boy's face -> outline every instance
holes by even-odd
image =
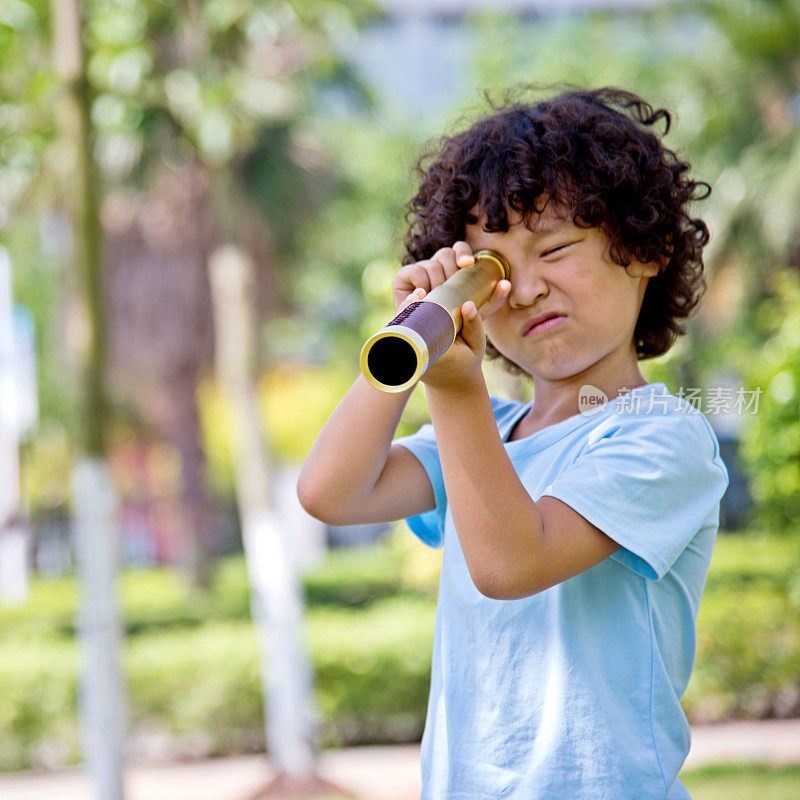
[[[626,269],[612,261],[608,255],[609,240],[599,228],[584,229],[576,227],[569,216],[560,216],[549,202],[544,212],[531,218],[531,229],[525,227],[521,215],[509,209],[509,231],[488,233],[482,229],[486,217],[481,216],[476,224],[466,226],[465,239],[474,252],[486,248],[498,250],[510,263],[512,288],[505,304],[483,322],[487,336],[501,354],[524,369],[536,380],[560,381],[585,372],[601,362],[615,370],[637,364],[633,335],[648,277],[658,273],[658,265],[633,261]],[[563,316],[557,323],[525,333],[531,319],[544,312],[553,312]]]

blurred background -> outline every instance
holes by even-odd
[[[426,143],[478,116],[513,83],[525,82],[623,86],[675,114],[666,141],[714,191],[696,210],[713,232],[706,256],[708,292],[686,335],[666,356],[641,364],[645,377],[686,393],[715,427],[731,479],[721,510],[721,530],[698,621],[698,661],[683,704],[693,726],[800,717],[800,4],[791,0],[170,0],[0,0],[0,768],[9,798],[20,770],[52,773],[42,797],[151,797],[120,779],[122,765],[164,764],[269,751],[274,776],[317,776],[319,750],[419,743],[425,717],[440,553],[419,544],[403,523],[333,528],[307,517],[295,499],[296,474],[321,427],[356,377],[362,342],[392,317],[391,278],[401,261],[405,205],[416,189],[412,164]],[[794,763],[780,768],[742,764],[686,771],[685,782],[696,798],[796,798],[800,789],[800,726]],[[532,387],[485,364],[492,392],[528,401]],[[411,433],[428,420],[424,392],[416,389],[397,434]],[[76,773],[86,778],[73,795],[57,794]],[[310,779],[305,793],[336,790]]]

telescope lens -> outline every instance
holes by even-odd
[[[376,380],[387,386],[399,386],[412,378],[417,367],[417,358],[414,350],[409,343],[400,337],[388,336],[377,340],[372,346],[368,354],[367,361],[369,371]]]

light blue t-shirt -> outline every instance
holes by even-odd
[[[549,494],[566,503],[622,546],[614,554],[585,572],[533,596],[515,600],[494,600],[479,593],[470,577],[449,510],[433,427],[427,423],[415,434],[393,440],[412,452],[424,466],[434,489],[436,508],[406,521],[425,544],[444,547],[436,616],[430,693],[421,753],[423,800],[684,800],[690,796],[677,777],[690,748],[690,730],[680,704],[693,668],[696,646],[696,618],[718,527],[720,500],[729,482],[716,437],[705,416],[686,401],[671,394],[663,382],[638,387],[614,399],[592,416],[575,415],[520,440],[507,441],[510,431],[532,405],[491,397],[498,429],[511,462],[534,500]]]

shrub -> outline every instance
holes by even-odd
[[[123,651],[133,748],[138,754],[183,757],[264,750],[263,713],[256,632],[248,618],[247,586],[242,559],[235,556],[219,565],[210,594],[198,596],[175,574],[164,569],[126,573],[121,592],[128,629]],[[305,617],[305,641],[313,663],[320,744],[328,746],[418,740],[423,728],[428,697],[435,603],[430,591],[437,552],[426,550],[416,559],[407,558],[417,545],[408,540],[334,554],[305,581],[310,604]],[[800,556],[789,537],[720,534],[699,615],[697,664],[683,703],[691,722],[716,721],[731,717],[800,716]],[[75,582],[65,579],[36,581],[27,607],[0,612],[0,769],[52,767],[75,762],[80,755],[76,717],[78,652],[73,633]]]
[[[698,647],[695,670],[682,703],[692,722],[710,722],[736,718],[788,717],[800,715],[800,586],[800,556],[792,540],[783,536],[721,535],[716,547],[698,618]]]
[[[742,435],[741,460],[750,478],[752,492],[755,503],[749,525],[773,532],[788,532],[797,536],[800,531],[800,279],[795,270],[778,271],[774,284],[774,296],[759,307],[757,319],[768,338],[757,350],[738,354],[739,366],[751,390],[762,389],[757,414],[745,414]]]

